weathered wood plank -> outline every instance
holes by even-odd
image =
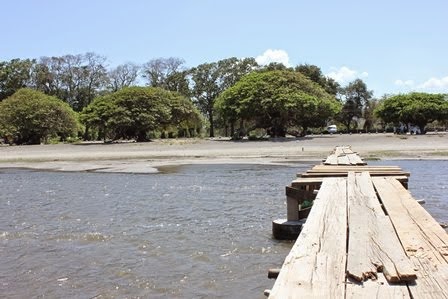
[[[348,154],[347,155],[348,159],[350,163],[350,164],[355,165],[366,165],[366,164],[361,158],[358,154],[352,153]]]
[[[314,200],[316,196],[312,191],[303,190],[288,186],[287,185],[285,189],[286,193],[286,196],[297,200],[299,204],[301,204],[306,200]]]
[[[361,298],[366,299],[384,299],[411,298],[406,283],[391,283],[387,281],[382,273],[379,273],[377,280],[369,280],[362,283],[354,281],[347,281],[346,292],[346,299],[357,299]]]
[[[324,180],[314,203],[313,207],[300,235],[289,254],[286,258],[281,271],[271,292],[269,298],[333,298],[343,298],[345,293],[346,234],[347,219],[346,208],[346,180],[342,178],[331,178]]]
[[[338,156],[337,160],[337,164],[340,165],[350,165],[350,162],[347,156],[345,155],[340,155],[342,156]]]
[[[316,185],[320,185],[322,182],[324,178],[322,177],[299,177],[292,181],[291,186],[296,188],[301,186]],[[396,179],[399,181],[409,179],[405,176],[391,176],[391,177]]]
[[[378,243],[378,232],[375,213],[379,213],[381,209],[376,206],[372,198],[372,194],[368,194],[367,186],[358,185],[354,172],[349,172],[347,180],[348,214],[348,226],[349,230],[348,243],[347,270],[347,275],[357,281],[361,282],[370,278],[377,279],[377,268],[381,263],[374,254],[371,242],[372,237]]]
[[[333,154],[332,154],[327,157],[327,158],[324,162],[324,164],[331,165],[337,165],[337,155]]]
[[[350,172],[348,176],[348,188],[347,192],[348,196],[348,212],[349,242],[347,262],[347,274],[354,279],[361,282],[370,278],[374,280],[378,277],[378,273],[383,271],[388,281],[393,282],[416,280],[416,274],[397,237],[390,221],[383,211],[377,197],[370,177],[367,172],[357,173]]]
[[[346,168],[348,169],[310,169],[305,172],[308,173],[346,173],[350,171],[357,172],[362,172],[367,171],[371,173],[383,173],[387,174],[392,173],[409,173],[398,169],[350,169]]]
[[[352,170],[354,171],[359,170],[367,171],[374,170],[400,170],[402,169],[398,166],[391,166],[361,165],[325,165],[319,164],[321,165],[316,165],[311,168],[311,169],[315,170],[319,170],[323,169],[327,170],[331,170],[335,169],[335,170],[339,169]]]
[[[346,177],[348,172],[333,172],[329,173],[325,172],[308,172],[300,174],[302,175],[300,176],[306,178],[315,177]],[[392,172],[393,171],[383,172],[381,171],[379,172],[374,171],[369,173],[372,176],[382,176],[380,177],[389,176],[404,176],[409,177],[411,173],[402,171]]]
[[[407,254],[417,270],[418,279],[413,283],[409,285],[409,290],[414,298],[448,298],[448,265],[447,261],[448,255],[448,235],[429,214],[412,197],[410,193],[399,184],[395,179],[378,177],[379,178],[372,178],[376,190],[392,222],[396,232]]]

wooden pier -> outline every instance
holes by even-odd
[[[267,294],[271,299],[298,298],[448,298],[448,234],[412,196],[407,189],[409,174],[394,166],[367,166],[357,154],[352,152],[349,147],[337,147],[322,165],[316,166],[301,175],[286,188],[287,204],[287,216],[289,221],[306,220],[302,230],[292,249],[284,261],[273,288]],[[304,202],[313,202],[312,208],[303,208]]]

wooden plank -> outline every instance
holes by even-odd
[[[397,167],[390,167],[374,166],[342,165],[332,166],[334,165],[326,166],[328,165],[324,165],[319,167],[314,167],[308,170],[310,172],[331,172],[354,171],[358,172],[367,171],[379,171],[390,172],[403,171],[401,168]]]
[[[325,177],[343,177],[347,176],[347,172],[340,172],[324,173],[326,172],[320,173],[312,172],[299,174],[304,178]],[[370,172],[371,177],[372,176],[382,176],[380,177],[389,176],[404,176],[408,177],[410,176],[409,172],[405,172],[401,171],[393,172],[392,171],[388,172],[374,172]]]
[[[392,283],[388,282],[382,273],[379,273],[377,280],[369,280],[362,283],[354,281],[347,281],[346,294],[346,299],[357,299],[361,298],[366,299],[377,299],[379,298],[384,299],[411,298],[406,283]]]
[[[302,231],[292,249],[286,258],[281,271],[271,292],[269,298],[273,299],[294,298],[344,298],[345,290],[346,236],[347,217],[346,210],[346,179],[340,178],[330,178],[324,180],[314,203],[307,221],[304,225]]]
[[[297,200],[299,204],[301,204],[306,200],[314,200],[316,196],[312,191],[308,191],[299,189],[292,187],[286,186],[286,196],[289,197],[293,198]]]
[[[348,212],[349,242],[347,262],[347,275],[356,280],[361,282],[370,279],[376,280],[378,276],[378,272],[384,272],[388,281],[392,282],[407,281],[411,281],[417,278],[414,269],[404,251],[388,217],[384,213],[378,200],[370,177],[367,172],[357,173],[350,172],[348,176],[348,185],[347,189],[348,199]]]
[[[418,279],[413,283],[408,284],[410,292],[414,298],[448,298],[448,235],[429,214],[412,197],[410,193],[400,185],[400,183],[393,179],[380,177],[372,179],[376,190],[392,222],[396,232],[400,239],[402,245],[417,271]]]
[[[312,185],[320,185],[322,182],[324,178],[322,177],[299,177],[292,181],[291,186],[294,187]],[[400,180],[409,179],[405,176],[389,176],[396,179],[400,181]],[[302,173],[297,174],[300,175],[302,175]]]
[[[347,156],[345,155],[341,155],[343,156],[338,156],[337,160],[337,164],[340,165],[350,165],[350,162]]]
[[[436,254],[436,260],[441,263],[448,263],[448,234],[428,212],[414,199],[408,190],[404,189],[400,183],[391,178],[385,178],[378,177],[373,180],[376,189],[399,235],[401,232],[400,240],[403,237],[408,244],[409,253],[415,253],[411,255],[417,255],[419,249],[427,249]],[[407,217],[400,217],[400,214],[403,214]],[[422,242],[424,238],[428,242]],[[418,238],[413,236],[418,235]]]
[[[374,204],[371,194],[365,194],[365,190],[368,186],[361,186],[357,185],[355,174],[351,171],[348,175],[347,187],[348,203],[348,225],[349,229],[348,244],[347,269],[347,275],[357,281],[363,282],[369,278],[376,279],[377,275],[377,268],[380,263],[372,250],[371,237],[378,242],[377,226],[375,213],[380,212]]]
[[[332,154],[327,157],[327,158],[324,162],[324,164],[331,165],[337,165],[337,156],[334,154]]]
[[[409,174],[409,172],[406,172],[401,170],[389,169],[391,170],[385,169],[386,170],[376,169],[351,169],[345,168],[347,169],[310,169],[305,172],[308,173],[346,173],[350,171],[356,172],[360,172],[367,171],[371,173],[383,173],[387,174],[392,173],[405,173]]]
[[[350,162],[350,164],[355,165],[364,165],[368,164],[364,162],[358,154],[351,153],[353,154],[347,154],[347,156]]]
[[[358,170],[359,169],[367,171],[372,170],[400,170],[402,169],[398,166],[391,166],[363,165],[347,165],[349,166],[343,165],[324,165],[320,164],[312,167],[312,169],[320,170],[321,169],[329,170],[336,169]]]
[[[291,182],[291,186],[295,188],[312,185],[320,186],[322,182],[323,178],[319,178],[317,177],[315,178],[298,178],[294,180]]]

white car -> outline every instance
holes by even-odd
[[[331,125],[327,127],[327,130],[330,134],[337,133],[337,126],[335,125]]]

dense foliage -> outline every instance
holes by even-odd
[[[17,59],[13,59],[9,61],[0,62],[0,101],[10,96],[20,89],[28,86],[30,82],[31,78],[31,69],[35,61],[28,59],[23,60]]]
[[[157,130],[159,131],[176,129],[178,134],[187,135],[201,126],[201,119],[199,113],[195,108],[191,101],[176,93],[153,87],[128,87],[107,95],[96,98],[93,102],[82,111],[81,116],[81,121],[91,128],[96,128],[103,139],[109,138],[114,139],[135,139],[138,141],[144,141],[149,140],[152,133]]]
[[[197,105],[207,118],[210,125],[210,137],[214,137],[215,117],[214,105],[217,98],[222,92],[236,83],[245,75],[253,71],[257,64],[254,58],[238,59],[234,57],[232,58],[226,59],[211,63],[205,63],[191,69],[190,72],[192,83],[192,95]]]
[[[93,53],[81,54],[0,61],[0,102],[26,87],[60,99],[77,112],[83,111],[81,117],[85,126],[80,134],[87,140],[98,138],[108,139],[127,138],[146,140],[151,136],[196,136],[199,128],[204,128],[203,134],[233,136],[238,126],[241,136],[255,128],[264,128],[273,136],[282,136],[287,131],[294,134],[305,133],[310,128],[318,132],[328,125],[328,119],[350,132],[354,128],[368,130],[381,126],[380,117],[386,122],[418,125],[423,129],[426,124],[434,120],[446,120],[445,105],[438,102],[444,95],[413,94],[401,95],[386,101],[377,109],[379,101],[372,98],[372,93],[360,78],[341,86],[334,80],[323,74],[317,65],[303,64],[291,67],[275,62],[260,67],[252,57],[242,59],[234,57],[187,67],[183,59],[174,57],[152,59],[140,65],[129,62],[109,68],[106,57]],[[48,135],[39,133],[34,138],[16,135],[13,123],[9,123],[10,118],[2,118],[2,132],[18,142],[36,142]],[[147,85],[151,91],[136,85]]]
[[[0,103],[0,136],[6,137],[10,142],[14,142],[18,144],[28,143],[29,144],[38,144],[42,142],[47,142],[49,138],[57,137],[64,138],[76,136],[78,130],[77,115],[66,103],[54,97],[46,95],[41,92],[25,88],[19,90],[9,97]]]
[[[262,128],[268,130],[271,136],[284,136],[288,127],[297,126],[302,128],[302,132],[306,132],[307,128],[325,126],[328,119],[340,111],[340,103],[332,96],[325,92],[323,88],[300,73],[288,70],[269,71],[253,72],[243,78],[232,87],[223,92],[216,102],[215,107],[223,118],[232,126],[237,122],[245,122],[252,125],[249,129]]]
[[[369,113],[368,106],[369,108],[373,92],[368,90],[366,84],[360,79],[356,79],[340,91],[345,98],[341,112],[338,117],[339,121],[345,125],[348,133],[351,129],[351,125],[355,119],[359,119]]]
[[[387,123],[391,123],[395,125],[401,124],[418,126],[423,134],[427,124],[436,120],[443,121],[448,120],[448,99],[446,95],[440,94],[416,93],[410,93],[408,94],[401,94],[384,99],[379,105],[375,111],[376,115],[382,119]]]

